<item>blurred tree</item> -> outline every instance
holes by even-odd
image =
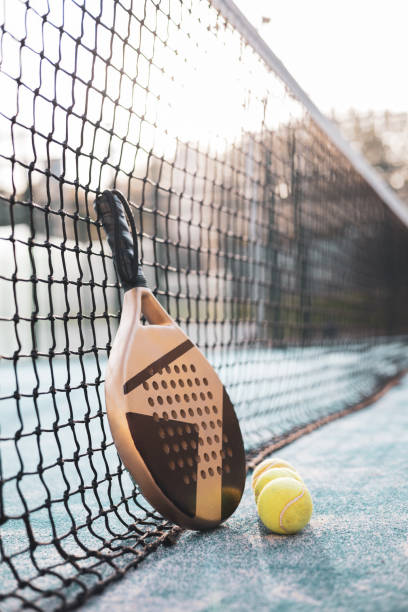
[[[354,110],[350,110],[347,114],[340,116],[333,112],[331,118],[336,123],[343,135],[367,160],[379,173],[386,182],[397,192],[398,196],[408,204],[408,113],[392,113],[388,111],[377,113],[359,114]]]

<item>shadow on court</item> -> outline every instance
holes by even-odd
[[[210,533],[185,532],[174,547],[160,549],[100,596],[93,598],[83,609],[89,612],[121,611],[190,610],[351,610],[406,611],[408,596],[408,491],[407,484],[408,456],[408,376],[374,406],[322,428],[282,450],[279,455],[293,463],[305,479],[313,496],[315,509],[310,525],[296,536],[270,535],[258,521],[249,480],[239,509],[225,525]]]

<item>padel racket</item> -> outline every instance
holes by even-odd
[[[202,353],[167,313],[146,286],[146,282],[139,264],[136,229],[130,206],[120,192],[113,190],[104,192],[95,200],[95,208],[105,229],[118,274],[125,292],[120,325],[113,343],[106,374],[105,390],[108,419],[116,447],[123,462],[151,505],[163,515],[181,526],[193,529],[213,528],[231,515],[239,504],[245,484],[245,455],[239,424],[229,397],[217,375]],[[142,314],[148,324],[144,325],[141,320]]]

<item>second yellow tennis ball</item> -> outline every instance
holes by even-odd
[[[268,469],[272,468],[285,467],[296,471],[294,467],[288,462],[282,459],[276,457],[274,458],[269,458],[264,460],[259,464],[256,467],[253,472],[252,479],[252,488],[255,488],[256,481],[261,474]]]
[[[292,534],[297,532],[307,525],[311,517],[313,510],[313,505],[311,496],[305,484],[292,478],[279,478],[270,482],[264,487],[259,496],[257,505],[259,516],[264,525],[270,530],[279,534]]]
[[[275,467],[265,470],[257,479],[255,485],[254,492],[255,496],[255,500],[257,500],[263,488],[270,482],[275,479],[284,477],[289,478],[293,478],[298,481],[303,482],[301,478],[294,470],[284,467],[281,468]]]

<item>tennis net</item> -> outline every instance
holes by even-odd
[[[358,155],[353,154],[230,1],[182,0],[108,0],[16,1],[6,3],[1,25],[0,276],[1,372],[0,415],[0,602],[9,611],[24,605],[47,610],[72,608],[135,565],[161,543],[171,542],[178,530],[148,506],[117,456],[106,420],[103,391],[105,366],[121,313],[121,293],[110,252],[92,206],[96,194],[107,188],[120,189],[133,205],[145,275],[156,296],[214,364],[237,408],[248,456],[305,425],[360,403],[408,366],[408,250],[407,211]]]

